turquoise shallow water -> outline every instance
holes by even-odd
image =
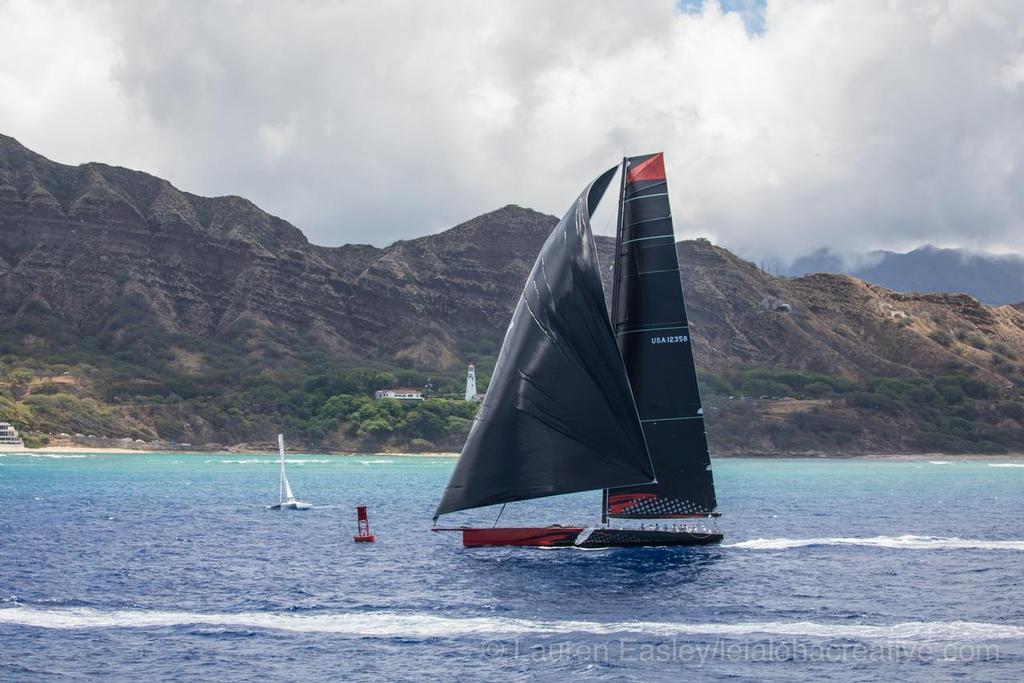
[[[3,455],[0,464],[0,679],[246,680],[270,678],[426,680],[443,678],[549,680],[571,675],[595,680],[870,680],[1024,680],[1024,463],[1010,461],[714,460],[726,543],[714,548],[605,550],[463,549],[453,536],[429,533],[430,517],[454,461],[447,458],[289,456],[289,474],[297,494],[318,506],[309,512],[279,513],[264,509],[277,495],[277,470],[272,456],[154,454],[150,455]],[[508,506],[501,523],[592,522],[598,517],[599,493]],[[368,504],[377,544],[353,544],[355,504]],[[446,520],[493,522],[494,509]]]

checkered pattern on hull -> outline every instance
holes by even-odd
[[[579,546],[585,548],[647,546],[694,545],[706,545],[721,542],[723,537],[720,533],[676,532],[629,529],[609,529],[595,529]]]
[[[616,506],[617,510],[610,515],[614,517],[634,518],[638,517],[651,518],[708,514],[712,512],[691,501],[659,497],[637,496],[633,502],[623,507]]]

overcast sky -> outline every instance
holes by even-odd
[[[432,232],[511,202],[560,215],[583,185],[623,155],[665,150],[678,236],[704,235],[751,258],[790,257],[825,246],[837,251],[913,247],[923,243],[1024,252],[1024,2],[1014,0],[732,0],[723,7],[712,0],[385,2],[54,2],[0,0],[0,131],[64,164],[94,160],[146,170],[198,195],[239,194],[299,226],[316,244],[385,243]]]

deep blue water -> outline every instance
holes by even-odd
[[[712,548],[601,550],[463,549],[455,536],[430,533],[430,517],[454,461],[441,458],[290,456],[289,474],[297,494],[320,507],[310,511],[281,513],[264,509],[277,495],[277,472],[271,456],[151,454],[44,457],[7,454],[0,458],[0,680],[101,679],[123,680],[385,679],[548,680],[574,678],[601,680],[1024,680],[1024,468],[1007,461],[894,462],[890,461],[716,459],[715,465],[726,543]],[[598,493],[509,506],[501,523],[591,522],[597,517]],[[353,544],[354,505],[367,503],[377,543]],[[494,509],[448,520],[493,522]]]

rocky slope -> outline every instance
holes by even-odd
[[[1024,315],[1012,306],[990,307],[965,294],[899,293],[845,275],[815,274],[793,279],[773,277],[727,251],[704,242],[682,242],[677,246],[701,365],[721,369],[737,363],[797,369],[850,377],[927,375],[960,368],[1006,390],[1023,379],[1016,358],[1024,358]]]
[[[18,334],[7,352],[15,359],[18,346],[48,345],[52,354],[67,354],[70,347],[103,338],[102,348],[114,349],[144,328],[125,326],[129,319],[177,339],[205,340],[238,349],[257,372],[311,351],[349,365],[381,360],[427,372],[457,372],[464,362],[493,359],[524,278],[556,218],[510,205],[440,233],[379,248],[360,244],[329,248],[310,244],[298,229],[240,197],[205,198],[180,191],[164,180],[136,171],[94,163],[73,167],[54,163],[24,148],[12,138],[0,136],[0,323]],[[721,373],[752,367],[796,370],[865,382],[880,377],[930,378],[958,373],[984,383],[1001,400],[1018,400],[1018,389],[1024,382],[1024,313],[1013,306],[989,307],[964,294],[900,294],[846,275],[815,274],[797,278],[772,277],[720,247],[698,240],[677,245],[700,367]],[[200,376],[210,361],[202,348],[160,348],[165,337],[156,334],[147,353],[164,354],[175,372]],[[611,263],[612,240],[598,239],[604,263]],[[142,407],[134,414],[141,425],[148,420]],[[42,316],[48,324],[23,324]]]
[[[511,292],[519,285],[527,260],[550,227],[551,217],[509,206],[438,235],[394,244],[383,250],[360,244],[333,248],[311,245],[297,228],[239,197],[206,198],[181,192],[165,181],[140,172],[95,163],[74,167],[57,164],[27,150],[11,138],[0,136],[0,316],[14,319],[27,304],[40,305],[82,334],[94,334],[109,322],[121,298],[139,295],[150,305],[155,322],[168,331],[207,337],[232,338],[239,336],[253,349],[282,337],[259,333],[273,327],[291,344],[316,344],[345,355],[408,357],[424,365],[447,366],[455,361],[459,339],[490,338],[504,329]]]

